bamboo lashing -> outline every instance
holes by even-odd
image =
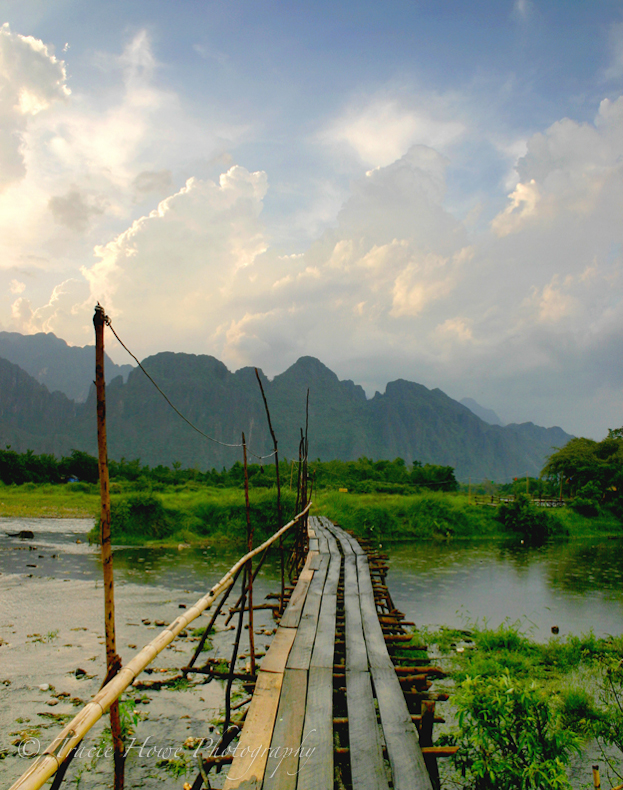
[[[168,645],[222,593],[232,584],[237,571],[255,556],[265,550],[306,514],[312,505],[311,500],[302,511],[262,544],[241,558],[210,591],[163,630],[109,681],[64,728],[54,740],[26,771],[8,790],[38,790],[57,770],[74,747],[78,746],[86,734],[108,709],[111,705],[159,653]]]

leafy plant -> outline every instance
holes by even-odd
[[[453,760],[464,781],[463,787],[475,790],[539,790],[547,788],[570,788],[565,769],[572,753],[579,750],[579,736],[563,727],[560,716],[553,708],[545,691],[533,682],[520,681],[506,672],[499,677],[487,678],[478,677],[465,679],[459,687],[454,699],[457,710],[458,727],[453,737],[461,748]]]
[[[603,760],[607,767],[609,772],[617,776],[619,782],[623,780],[623,764],[621,760],[623,756],[623,658],[619,656],[606,657],[602,663],[602,673],[599,685],[599,700],[601,704],[601,714],[594,727],[594,733],[601,751]],[[617,761],[608,747],[615,747],[621,755]]]
[[[599,506],[601,498],[601,493],[598,485],[594,481],[590,481],[578,490],[575,498],[571,501],[571,506],[574,511],[586,517],[593,517],[599,514]]]
[[[495,516],[508,532],[530,544],[540,545],[555,534],[564,534],[564,528],[556,516],[541,508],[535,507],[532,503],[530,498],[525,494],[519,494],[514,501],[501,504]]]

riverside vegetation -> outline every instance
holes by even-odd
[[[412,644],[426,643],[437,651],[454,692],[449,701],[451,722],[436,742],[461,746],[446,770],[446,780],[452,786],[473,790],[495,790],[505,788],[572,788],[567,772],[573,757],[581,759],[578,773],[587,776],[581,758],[582,750],[591,743],[596,745],[611,786],[623,782],[623,637],[596,638],[592,633],[584,636],[552,637],[546,644],[534,642],[518,623],[503,622],[496,630],[473,624],[462,630],[442,628],[438,631],[419,630],[413,634]]]
[[[611,448],[607,463],[589,446],[599,465],[599,474],[587,481],[590,457],[578,461],[578,452],[573,452],[573,476],[579,486],[570,508],[559,508],[554,512],[533,506],[529,497],[521,494],[525,481],[497,487],[497,492],[515,497],[499,507],[474,506],[468,491],[458,485],[451,467],[418,463],[408,466],[402,459],[317,462],[309,464],[315,510],[360,536],[383,540],[418,539],[474,539],[506,537],[535,544],[556,537],[620,533],[622,509],[616,483],[620,474],[623,440],[620,435],[603,441]],[[151,468],[135,460],[110,461],[113,540],[126,543],[159,542],[243,541],[247,528],[242,490],[245,470],[239,461],[226,471],[183,469],[179,463]],[[97,459],[76,449],[69,456],[58,460],[51,455],[20,454],[7,449],[0,452],[0,514],[7,516],[97,517],[99,506]],[[274,465],[250,464],[248,470],[251,499],[251,517],[260,539],[268,536],[277,524],[276,475]],[[550,457],[544,478],[528,480],[527,485],[541,496],[554,496],[560,488],[560,479],[570,471],[558,458],[569,454],[567,446]],[[295,515],[297,464],[283,460],[280,465],[283,517]],[[492,483],[473,488],[473,494],[492,491]],[[577,476],[580,463],[584,478]]]

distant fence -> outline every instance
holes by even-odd
[[[493,495],[474,495],[472,502],[477,505],[487,505],[496,507],[502,504],[507,504],[516,500],[514,495],[505,496]],[[557,508],[566,506],[565,501],[560,499],[533,497],[532,504],[539,507]]]

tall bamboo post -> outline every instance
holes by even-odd
[[[252,559],[249,559],[247,569],[249,608],[249,648],[250,654],[251,674],[255,675],[254,623],[253,610],[253,576]],[[245,504],[247,527],[247,551],[251,553],[253,546],[253,530],[250,517],[249,488],[248,475],[247,451],[244,431],[242,437],[244,468]],[[240,618],[243,618],[244,610],[244,604],[241,608]]]
[[[599,765],[592,765],[593,782],[594,790],[600,790],[601,786],[600,779]]]
[[[281,529],[282,521],[281,494],[280,474],[278,450],[278,444],[276,436],[273,429],[269,408],[259,373],[256,367],[255,372],[262,396],[265,408],[269,430],[273,443],[276,475],[277,497],[277,529]],[[281,538],[279,543],[280,559],[281,582],[280,597],[280,606],[279,613],[282,614],[284,610],[285,586],[285,559],[284,552],[283,541]]]
[[[105,627],[107,674],[111,678],[122,665],[116,650],[114,603],[113,560],[111,544],[111,520],[109,476],[107,454],[106,419],[104,364],[104,328],[108,320],[103,309],[98,302],[93,319],[96,341],[96,371],[98,462],[101,502],[100,529],[101,552],[104,582]],[[124,748],[122,740],[118,701],[116,700],[110,705],[110,719],[114,753],[114,790],[124,790]]]

